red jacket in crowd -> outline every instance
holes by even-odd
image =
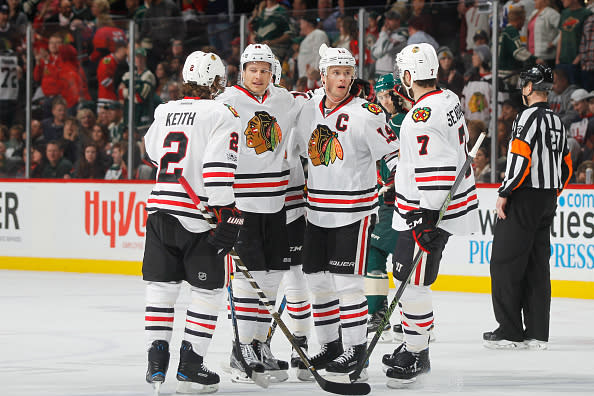
[[[34,80],[41,83],[41,86],[43,93],[47,98],[59,94],[60,86],[59,57],[50,54],[48,58],[40,61],[35,67],[33,75]]]
[[[126,40],[125,32],[121,29],[108,26],[104,26],[97,30],[93,38],[93,46],[94,50],[89,57],[92,62],[97,62],[107,54],[114,52],[116,42],[125,42]]]
[[[117,92],[117,87],[115,87],[113,78],[114,78],[118,63],[113,54],[109,54],[102,59],[99,64],[97,70],[98,92],[98,101],[102,103],[102,100],[114,101],[118,99]]]

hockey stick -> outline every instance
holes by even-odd
[[[231,325],[233,326],[233,330],[234,338],[233,342],[235,346],[235,352],[248,377],[250,377],[255,384],[265,389],[268,388],[269,382],[267,374],[255,372],[247,363],[241,352],[241,345],[239,345],[239,332],[237,329],[237,318],[235,315],[235,304],[233,301],[233,288],[231,285],[231,281],[229,281],[229,286],[227,286],[227,290],[229,293],[229,307],[231,311]]]
[[[274,320],[273,322],[269,329],[267,337],[266,343],[270,343],[276,329],[277,325],[277,324]],[[286,306],[287,301],[286,300],[286,296],[283,296],[283,299],[277,311],[279,317],[283,315],[282,314]]]
[[[352,382],[358,379],[364,367],[365,362],[369,360],[370,356],[374,349],[386,326],[389,322],[390,317],[395,309],[407,285],[420,262],[423,252],[420,248],[413,258],[413,264],[408,272],[406,280],[401,282],[399,287],[386,312],[383,319],[380,323],[376,332],[367,349],[366,358],[359,363],[355,371],[349,374],[349,380]],[[463,165],[445,199],[439,210],[439,216],[436,222],[435,227],[440,223],[457,189],[464,178],[487,133],[482,132],[471,151],[468,155]]]
[[[343,395],[365,395],[369,393],[371,389],[369,385],[365,383],[341,383],[329,381],[322,377],[313,366],[306,355],[298,344],[292,333],[281,319],[279,314],[275,312],[273,307],[249,271],[245,266],[235,250],[231,249],[229,253],[235,262],[237,268],[239,269],[256,292],[258,297],[293,347],[306,367],[311,373],[318,384],[322,389],[328,392]],[[200,200],[184,177],[180,176],[178,180],[195,205],[200,211],[205,219],[212,226],[216,226],[216,220],[207,214],[205,209]]]

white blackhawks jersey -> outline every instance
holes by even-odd
[[[307,221],[320,227],[333,228],[351,224],[373,213],[377,213],[378,205],[376,162],[383,156],[398,149],[398,141],[385,121],[385,115],[379,106],[351,96],[330,112],[323,107],[324,96],[316,95],[305,104],[299,116],[297,127],[290,143],[291,151],[290,155],[301,155],[308,158],[307,203]]]
[[[455,180],[456,176],[466,160],[467,152],[468,133],[462,107],[456,95],[448,90],[437,89],[422,96],[405,116],[400,133],[400,157],[395,177],[396,200],[393,227],[397,230],[406,230],[410,228],[402,217],[409,211],[421,208],[435,210],[439,210]],[[439,227],[452,234],[468,234],[478,231],[478,201],[473,173],[470,169],[458,188],[441,222]]]
[[[289,179],[289,170],[284,163],[285,153],[290,132],[294,125],[299,108],[295,103],[293,96],[285,89],[271,84],[263,98],[256,98],[245,88],[237,85],[226,89],[224,93],[218,96],[216,100],[233,106],[240,116],[241,124],[239,135],[239,160],[235,175],[234,189],[237,206],[240,210],[257,213],[275,213],[282,210]]]
[[[238,143],[241,123],[233,108],[211,100],[198,100],[191,97],[159,105],[155,112],[155,119],[144,138],[147,153],[154,165],[158,167],[156,182],[147,202],[148,213],[158,211],[175,216],[186,229],[192,232],[204,232],[210,229],[209,224],[205,221],[188,194],[178,182],[178,178],[183,175],[201,201],[207,206],[221,206],[233,204],[235,200],[233,190],[234,176],[238,159]]]

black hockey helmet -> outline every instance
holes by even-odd
[[[528,82],[532,82],[532,89],[538,91],[548,91],[552,89],[553,83],[553,77],[552,70],[548,66],[537,64],[526,70],[520,73],[520,86],[521,88],[525,87]]]

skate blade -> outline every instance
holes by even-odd
[[[395,389],[405,389],[418,388],[422,387],[422,385],[429,372],[425,372],[415,377],[409,379],[405,379],[389,378],[386,384],[388,388]]]
[[[505,340],[499,341],[484,341],[483,346],[488,349],[499,350],[509,350],[526,349],[526,345],[522,342],[516,342]]]
[[[296,376],[298,380],[305,382],[312,382],[315,380],[313,376],[309,370],[307,369],[303,369],[295,368],[294,371]]]
[[[235,383],[248,384],[255,384],[263,388],[268,388],[270,381],[268,374],[264,373],[259,373],[252,370],[252,378],[248,377],[245,372],[234,368],[229,368],[229,372],[231,373],[231,381]]]
[[[271,383],[279,383],[284,382],[288,380],[289,376],[288,372],[285,370],[268,370],[263,374],[267,374]],[[259,373],[253,373],[254,375]]]
[[[163,382],[152,382],[151,384],[153,387],[153,395],[155,396],[159,396],[160,394],[160,390],[162,383]]]
[[[186,381],[178,381],[177,390],[176,388],[176,393],[181,394],[203,394],[214,393],[218,391],[218,384],[207,385],[203,385],[198,383]]]
[[[332,379],[333,382],[346,383],[353,383],[350,379],[350,373],[341,373],[327,372],[326,376],[325,377],[329,379]],[[361,372],[358,379],[353,382],[366,382],[369,378],[367,371],[368,370],[364,368]]]

